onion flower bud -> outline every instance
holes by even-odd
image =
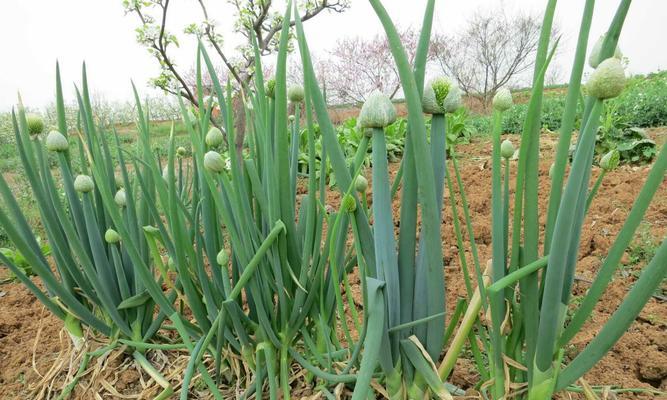
[[[358,175],[355,179],[355,190],[361,193],[366,191],[368,187],[368,182],[366,178],[362,175]]]
[[[271,98],[275,98],[275,92],[276,80],[274,79],[270,79],[266,82],[265,87],[265,93],[267,97]]]
[[[507,139],[501,143],[501,153],[502,157],[507,159],[511,158],[515,151],[515,149],[511,141]]]
[[[422,107],[424,112],[430,114],[444,114],[446,111],[444,105],[452,87],[452,83],[447,77],[439,77],[428,82],[425,87],[422,102]]]
[[[287,95],[290,102],[295,103],[299,103],[303,101],[305,96],[304,89],[302,86],[298,85],[292,85],[294,86],[290,86],[287,90]]]
[[[619,95],[626,85],[626,79],[623,67],[620,61],[615,58],[610,58],[601,62],[591,75],[586,85],[587,90],[589,95],[601,100],[613,98]]]
[[[597,68],[601,62],[600,55],[606,34],[604,34],[599,37],[597,41],[593,47],[589,56],[588,63],[593,68]],[[611,57],[618,59],[622,59],[623,55],[619,47],[617,45],[614,52],[614,55]]]
[[[176,152],[177,156],[182,157],[184,157],[187,153],[186,147],[180,146],[176,149]]]
[[[376,90],[369,95],[361,109],[358,122],[361,128],[384,128],[393,123],[397,117],[395,108],[389,97]]]
[[[54,152],[66,152],[69,148],[69,144],[67,138],[63,134],[55,130],[49,132],[46,138],[45,145],[48,150]]]
[[[94,188],[94,184],[93,180],[90,176],[86,175],[78,175],[75,179],[74,183],[74,187],[77,192],[83,193],[87,193],[91,192]]]
[[[28,114],[26,117],[28,132],[31,136],[42,134],[44,130],[44,124],[43,120],[39,115],[33,114]]]
[[[503,112],[509,109],[513,104],[513,100],[512,95],[509,89],[503,87],[498,90],[494,96],[492,103],[494,109],[498,111]]]
[[[197,122],[197,118],[195,114],[192,110],[193,109],[188,109],[187,112],[187,117],[191,126],[195,126]],[[185,123],[186,122],[185,118],[183,118],[183,122]]]
[[[620,160],[620,154],[618,150],[614,149],[605,154],[601,159],[599,165],[602,169],[606,171],[610,171],[614,169],[619,166]]]
[[[127,199],[125,189],[121,189],[116,192],[116,193],[114,197],[114,201],[118,207],[122,208],[126,207],[127,203]]]
[[[355,211],[357,207],[355,197],[350,194],[346,194],[343,198],[343,200],[341,204],[341,209],[344,213],[345,212],[351,213]]]
[[[221,155],[217,152],[213,151],[210,151],[205,154],[204,159],[204,167],[208,170],[215,173],[219,173],[225,170],[225,163]]]
[[[216,260],[219,266],[227,266],[229,262],[229,254],[227,250],[226,249],[222,249],[216,256]]]
[[[112,229],[108,229],[105,233],[104,237],[106,242],[110,244],[114,244],[120,242],[121,238],[119,234],[114,230]]]
[[[215,148],[219,147],[224,141],[224,137],[222,131],[216,127],[211,127],[206,135],[205,140],[206,144],[210,147]]]

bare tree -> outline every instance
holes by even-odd
[[[229,25],[233,25],[233,35],[241,35],[244,44],[231,51],[223,47],[223,36],[218,30],[218,24],[209,13],[208,0],[196,0],[201,12],[201,18],[199,22],[191,24],[184,30],[184,34],[193,36],[209,46],[211,58],[218,56],[214,61],[223,67],[239,89],[233,98],[237,136],[236,148],[239,153],[243,145],[245,128],[244,113],[240,111],[244,103],[243,94],[254,74],[255,59],[252,38],[255,37],[261,56],[268,55],[277,50],[282,29],[282,12],[278,11],[271,0],[226,0],[234,10],[233,21],[224,21]],[[161,73],[150,81],[153,85],[169,93],[182,96],[196,107],[198,106],[194,90],[188,80],[188,69],[177,65],[169,50],[174,46],[178,46],[180,40],[178,36],[167,29],[170,0],[121,0],[126,14],[136,15],[141,25],[136,29],[138,42],[144,46],[160,65]],[[300,6],[301,21],[306,22],[325,11],[342,12],[349,7],[349,0],[308,0]],[[295,25],[295,21],[291,21],[290,28]]]
[[[335,47],[330,53],[330,57],[327,61],[327,67],[332,73],[328,74],[327,91],[331,100],[338,103],[361,103],[370,92],[376,89],[381,91],[392,98],[399,93],[401,86],[398,71],[395,65],[387,39],[384,35],[377,35],[369,39],[358,37],[343,39],[338,41]],[[401,40],[411,63],[413,62],[417,48],[418,36],[411,28],[401,32]]]
[[[431,55],[444,73],[453,77],[466,94],[479,98],[486,106],[499,87],[516,83],[519,78],[533,66],[534,54],[536,52],[540,33],[540,17],[520,14],[509,16],[505,15],[503,11],[499,10],[479,11],[469,20],[467,27],[454,36],[434,35],[431,47]]]
[[[267,55],[277,50],[282,26],[282,13],[276,10],[271,0],[227,0],[234,10],[233,33],[242,37],[244,44],[230,52],[223,48],[223,36],[218,30],[218,24],[209,13],[207,0],[196,0],[201,12],[201,21],[188,26],[185,30],[185,34],[192,35],[209,45],[212,50],[210,53],[218,56],[219,63],[224,66],[229,76],[241,87],[247,86],[253,76],[255,59],[252,49],[252,36],[256,38],[261,56]],[[138,42],[145,46],[161,67],[161,74],[150,81],[153,85],[173,94],[180,94],[196,106],[196,100],[192,88],[188,83],[185,76],[187,71],[178,66],[169,53],[171,46],[178,46],[180,38],[167,29],[170,0],[122,0],[126,14],[134,14],[138,19],[141,25],[136,29]],[[301,6],[301,19],[304,23],[325,11],[342,12],[349,7],[349,0],[309,0]],[[290,26],[295,26],[293,20]]]

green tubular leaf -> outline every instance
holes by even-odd
[[[456,307],[453,313],[447,326],[447,330],[446,330],[444,339],[444,343],[447,344],[457,326],[459,321],[465,310],[467,305],[466,299],[459,298],[457,302]]]
[[[427,295],[429,299],[427,310],[429,315],[434,315],[444,311],[445,307],[444,301],[445,297],[444,276],[442,253],[442,248],[440,240],[440,226],[438,213],[433,162],[428,146],[423,114],[421,110],[421,100],[415,79],[395,27],[389,16],[379,0],[370,0],[371,4],[385,29],[392,53],[398,69],[408,108],[408,116],[411,140],[414,146],[415,166],[417,173],[417,185],[420,196],[420,201],[422,214],[423,232],[426,238],[424,247],[427,269]],[[439,321],[433,321],[427,324],[427,334],[425,346],[431,356],[436,358],[442,348],[444,331],[444,319]]]
[[[602,170],[599,175],[590,191],[588,193],[585,206],[585,213],[587,213],[593,200],[595,197],[603,180],[605,175],[606,175],[606,171]]]
[[[454,229],[457,241],[457,249],[464,249],[463,238],[461,231],[458,214],[454,191],[451,176],[452,175],[446,172],[445,177],[450,198],[450,202],[452,210],[453,222]],[[466,289],[467,299],[469,300],[473,295],[473,291],[465,255],[465,251],[459,251],[458,253],[461,266],[461,270],[463,274],[464,282]]]
[[[404,153],[398,173],[392,186],[391,195],[392,200],[407,168],[407,177],[404,181],[401,202],[399,235],[398,244],[398,258],[399,274],[401,285],[401,323],[407,323],[413,319],[413,307],[415,287],[415,262],[417,215],[416,208],[417,208],[416,173],[414,161],[414,153],[411,135],[407,135],[405,143]],[[421,31],[414,64],[414,73],[417,89],[421,98],[423,91],[427,55],[429,46],[434,12],[435,0],[429,0],[425,9]],[[420,337],[425,340],[425,326]],[[422,315],[427,315],[429,311],[423,310]],[[426,308],[424,302],[421,308]]]
[[[431,141],[430,146],[431,154],[434,164],[434,173],[435,179],[434,183],[436,191],[436,199],[438,215],[441,221],[443,201],[446,166],[446,130],[447,122],[443,114],[437,114],[432,116],[431,131]],[[414,303],[414,318],[418,319],[427,316],[427,303],[422,296],[414,296],[414,293],[423,293],[427,282],[425,259],[423,247],[424,245],[424,235],[420,235],[416,268],[414,282],[408,280],[404,286],[413,286],[404,297],[402,294],[402,301]],[[425,329],[419,329],[416,331],[417,337],[426,337],[426,333]],[[444,316],[441,321],[433,321],[444,326]],[[403,278],[401,282],[403,285]]]
[[[340,188],[349,188],[353,180],[347,169],[345,159],[339,145],[335,130],[328,116],[327,107],[321,92],[316,83],[315,75],[301,20],[295,8],[295,22],[302,62],[304,69],[304,85],[306,93],[310,95],[318,120],[324,141],[328,152],[327,157],[331,159],[331,164]],[[361,207],[357,207],[354,217],[358,226],[366,263],[372,276],[374,276],[375,256],[373,248],[371,229],[366,214]]]
[[[626,248],[629,244],[645,213],[653,197],[663,181],[667,165],[667,144],[665,144],[657,158],[622,228],[607,255],[594,281],[583,300],[581,305],[564,331],[559,341],[559,345],[563,346],[569,342],[581,328],[591,313],[610,281]]]
[[[544,83],[544,75],[557,46],[557,42],[548,55],[549,40],[556,4],[556,0],[549,0],[544,16],[533,78],[533,87],[526,117],[524,122],[520,148],[519,159],[516,181],[514,215],[512,235],[511,257],[508,271],[512,271],[520,266],[519,262],[532,262],[538,258],[539,234],[538,197],[539,185],[538,177],[540,124]],[[526,353],[528,359],[533,359],[536,343],[535,332],[537,331],[539,316],[539,296],[538,279],[536,275],[529,275],[520,282],[520,289],[522,294],[521,309],[524,324],[523,328],[526,333]],[[521,247],[522,220],[524,243]],[[533,371],[529,369],[529,380]]]
[[[64,102],[61,81],[59,62],[56,62],[56,111],[58,131],[63,135],[67,136],[68,132],[66,118]]]
[[[385,325],[385,309],[383,290],[384,286],[384,282],[371,278],[367,278],[368,312],[367,334],[364,343],[364,352],[359,371],[357,375],[353,393],[352,400],[367,400],[370,388],[370,383],[378,362],[382,342],[382,338]]]
[[[667,272],[667,239],[664,239],[652,260],[644,269],[639,279],[632,288],[619,307],[596,336],[559,375],[556,385],[556,390],[562,389],[574,382],[599,361],[606,353],[626,331],[659,285]]]
[[[246,267],[229,295],[228,300],[235,300],[241,294],[241,290],[247,285],[257,270],[258,266],[269,250],[274,244],[280,234],[286,230],[285,226],[279,219],[271,231]],[[202,344],[197,351],[191,352],[191,358],[188,365],[194,367],[194,365],[200,365],[200,361],[203,354],[203,349],[207,348],[216,333],[218,326],[224,325],[226,316],[225,308],[221,307],[218,315],[212,324],[205,337],[202,337]],[[190,379],[184,379],[182,384],[184,388],[189,388]],[[260,307],[262,303],[255,303]]]
[[[602,101],[597,101],[593,108],[589,122],[582,132],[570,175],[566,184],[554,229],[554,238],[552,242],[548,261],[549,267],[546,271],[545,285],[540,316],[535,357],[535,366],[543,372],[551,368],[557,336],[562,328],[562,320],[561,316],[562,310],[561,300],[566,277],[568,253],[572,245],[572,238],[578,236],[580,225],[583,214],[583,204],[578,204],[577,200],[582,186],[588,181],[591,167],[589,160],[592,156],[597,128],[602,105]]]
[[[502,113],[495,110],[492,137],[492,196],[491,200],[492,206],[492,274],[493,282],[497,282],[505,276],[505,270],[504,231],[501,168],[501,122]],[[503,352],[503,340],[501,330],[501,324],[505,314],[505,297],[503,293],[498,293],[489,297],[492,314],[492,345],[494,380],[494,397],[502,397],[505,391],[505,384]]]
[[[431,40],[432,25],[434,14],[435,0],[428,0],[424,13],[419,40],[414,62],[414,73],[416,85],[420,95],[423,93],[423,89],[429,48]]]
[[[286,61],[287,57],[289,34],[280,35],[280,43],[276,71],[276,109],[275,130],[276,146],[275,150],[277,155],[275,169],[280,180],[279,188],[281,218],[287,229],[286,237],[290,264],[295,266],[299,265],[300,259],[297,254],[295,217],[294,212],[294,204],[291,189],[289,168],[287,114]],[[291,19],[292,1],[289,0],[286,9],[283,20],[282,32],[289,32]]]
[[[385,302],[388,310],[387,321],[389,328],[400,324],[400,287],[396,254],[396,247],[390,192],[385,135],[382,129],[373,128],[372,141],[372,155],[373,165],[372,174],[373,190],[372,194],[373,200],[374,240],[378,279],[385,281],[386,286],[385,297]],[[391,334],[391,350],[393,362],[396,362],[398,355],[398,337]]]
[[[495,282],[487,288],[489,295],[497,294],[498,293],[512,284],[520,280],[529,275],[534,273],[547,265],[548,257],[546,256],[524,266],[505,276],[501,279]]]
[[[467,199],[464,186],[458,165],[456,155],[453,149],[450,152],[450,158],[456,179],[465,221],[473,260],[475,273],[478,286],[481,288],[481,299],[483,307],[487,308],[487,298],[485,286],[483,283],[483,272],[481,269],[477,247],[471,218],[470,214],[470,210]]]
[[[417,372],[423,377],[435,396],[439,399],[453,399],[444,384],[440,379],[432,360],[426,358],[427,354],[425,350],[418,345],[418,341],[415,336],[401,341],[401,348]]]
[[[150,294],[146,291],[142,291],[144,292],[139,293],[124,300],[117,306],[117,309],[120,310],[128,309],[140,306],[146,303],[150,298]]]
[[[587,46],[595,0],[587,0],[585,4],[581,22],[573,67],[571,72],[559,134],[559,138],[554,163],[548,209],[544,248],[545,252],[549,249],[554,224],[560,202],[565,171],[572,134],[574,127],[581,86],[581,81],[586,58]]]

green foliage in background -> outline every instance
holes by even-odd
[[[644,76],[636,76],[629,81],[628,87],[623,94],[613,101],[615,105],[615,113],[620,118],[629,126],[646,127],[663,126],[667,125],[667,71],[662,71]]]

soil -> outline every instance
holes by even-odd
[[[70,345],[60,321],[51,315],[20,282],[0,285],[0,399],[35,398],[51,398],[48,393],[35,393],[35,389],[47,374],[54,363],[63,362],[62,354]],[[656,297],[652,298],[626,333],[611,350],[584,378],[591,385],[610,385],[617,388],[637,388],[667,390],[667,306],[664,295],[667,289],[664,282]],[[649,166],[622,166],[607,175],[592,205],[584,226],[573,298],[584,294],[623,223],[649,171]],[[471,143],[457,146],[457,152],[472,217],[479,257],[482,262],[490,258],[490,146],[487,139],[474,139]],[[621,267],[581,333],[573,339],[565,357],[573,357],[595,336],[620,303],[646,263],[639,255],[643,252],[630,250],[624,255]],[[452,310],[458,298],[465,296],[465,287],[457,255],[456,240],[452,227],[450,196],[446,191],[442,234],[446,271],[448,309]],[[631,249],[647,250],[658,245],[667,235],[667,183],[657,192]],[[116,369],[113,387],[126,398],[139,398],[146,377],[131,368],[121,353],[115,363],[124,363],[126,368]],[[547,189],[550,183],[548,172],[556,142],[556,136],[544,134],[541,141],[540,187]],[[475,385],[479,379],[470,360],[462,358],[458,362],[451,379],[454,384],[466,389]],[[649,134],[660,144],[667,140],[667,128],[649,130]],[[621,393],[615,396],[620,399],[639,399],[658,398],[650,394]],[[543,225],[549,190],[540,190],[541,225]],[[91,392],[75,391],[75,398],[93,398]],[[335,207],[338,203],[337,193],[331,193],[328,202]],[[469,242],[465,240],[467,262],[472,265]],[[100,398],[119,398],[108,389]],[[390,173],[395,175],[399,164],[390,164]],[[53,387],[61,387],[64,382],[56,379]],[[358,278],[351,277],[353,286],[358,285]],[[518,143],[518,137],[508,136],[514,143]],[[595,167],[592,180],[600,173]],[[78,362],[70,368],[77,370]],[[460,214],[462,227],[465,222]],[[565,398],[578,398],[574,395]],[[516,167],[513,163],[512,174]]]

